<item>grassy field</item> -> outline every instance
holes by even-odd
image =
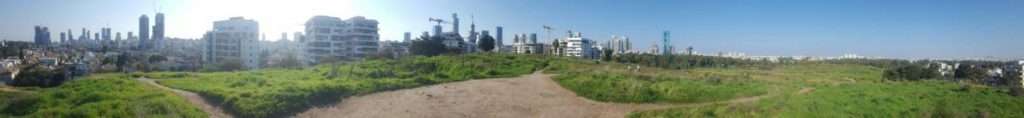
[[[191,117],[207,117],[206,113],[177,95],[145,84],[128,78],[125,74],[100,74],[91,76],[86,79],[72,81],[58,87],[44,89],[37,92],[0,93],[3,100],[0,100],[0,117]]]
[[[769,96],[755,102],[734,104],[719,104],[695,107],[640,111],[633,112],[627,117],[825,117],[1009,117],[1024,117],[1024,98],[1010,96],[1005,91],[986,87],[962,84],[946,81],[886,81],[882,79],[882,69],[867,66],[818,63],[806,63],[760,67],[699,68],[688,70],[667,70],[644,67],[640,69],[629,69],[629,64],[585,62],[577,61],[553,64],[546,72],[559,74],[554,79],[564,87],[571,90],[584,97],[600,101],[636,103],[693,103],[725,100],[762,95]]]
[[[416,87],[420,86],[474,79],[517,76],[523,74],[527,74],[544,67],[548,62],[548,57],[538,56],[507,54],[489,54],[475,53],[452,56],[420,57],[405,58],[398,60],[378,60],[319,65],[315,67],[299,70],[273,69],[264,69],[256,71],[198,73],[149,73],[137,75],[160,79],[158,83],[171,87],[196,92],[220,102],[243,117],[280,117],[290,115],[317,105],[324,105],[337,102],[346,97],[384,91]]]

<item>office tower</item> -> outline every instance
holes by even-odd
[[[406,42],[407,43],[411,41],[411,32],[405,32],[404,35],[403,42]]]
[[[100,33],[94,33],[94,37],[95,35],[94,40],[98,41],[101,40],[101,39],[100,35],[101,37]]]
[[[459,34],[459,20],[456,13],[454,13],[452,14],[453,22],[453,32],[456,32],[454,33]]]
[[[378,21],[371,19],[367,19],[362,16],[357,16],[344,20],[337,17],[327,16],[314,16],[305,23],[305,35],[306,40],[300,42],[302,49],[301,54],[306,66],[312,65],[319,60],[330,59],[353,60],[363,59],[370,55],[377,52],[379,46]]]
[[[111,33],[111,29],[109,28],[101,28],[101,32],[102,40],[104,41],[108,41],[112,40]]]
[[[60,34],[60,43],[61,43],[65,42],[67,35],[66,37],[66,33],[62,32]]]
[[[88,36],[89,34],[88,32],[84,27],[81,32],[82,32],[82,35],[80,35],[79,40],[88,40]]]
[[[155,23],[152,29],[152,38],[151,42],[156,43],[157,43],[165,38],[164,34],[165,34],[164,14],[162,13],[157,13],[155,16]]]
[[[73,35],[74,36],[71,29],[68,29],[67,35],[68,37],[68,41],[74,41]]]
[[[148,18],[146,15],[142,15],[139,19],[139,48],[144,50],[149,48],[148,43],[148,42],[150,38],[149,29],[149,25]]]
[[[213,65],[233,61],[240,61],[250,70],[259,68],[259,62],[257,60],[259,45],[258,39],[259,27],[258,22],[250,19],[245,19],[242,17],[233,17],[227,20],[215,21],[213,24],[213,30],[206,33],[203,38],[205,44],[203,56],[204,63]]]
[[[503,43],[503,34],[502,36],[503,30],[502,32],[503,28],[499,26],[497,27],[496,28],[496,37],[494,37],[495,39],[496,49],[500,48],[500,47],[504,46]]]
[[[661,49],[663,49],[662,53],[663,55],[667,55],[671,54],[670,48],[667,47],[669,47],[670,39],[670,32],[668,31],[664,31],[663,36],[663,42],[661,47],[664,47]]]
[[[35,26],[34,29],[35,33],[34,40],[34,44],[37,45],[49,45],[50,41],[50,34],[47,27],[39,26]]]
[[[125,37],[129,40],[137,40],[135,36],[134,38],[133,32],[127,32],[127,37]]]
[[[122,40],[121,33],[122,32],[118,32],[117,31],[115,40]]]

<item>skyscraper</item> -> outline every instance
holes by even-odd
[[[459,34],[459,20],[456,13],[454,13],[452,14],[453,22],[453,32],[456,32],[454,33]]]
[[[102,40],[104,41],[108,41],[112,40],[111,31],[111,29],[109,28],[101,28],[101,32]]]
[[[122,40],[121,33],[122,32],[118,32],[117,31],[115,40]]]
[[[89,35],[88,31],[84,28],[81,30],[82,34],[82,35],[79,36],[79,40],[88,40],[88,35]]]
[[[152,30],[152,38],[149,38],[153,40],[150,42],[156,43],[165,38],[164,33],[165,35],[164,14],[162,13],[157,13],[155,17],[155,23]]]
[[[60,35],[60,41],[61,43],[65,42],[66,38],[67,37],[65,32],[61,32]]]
[[[35,31],[34,44],[39,45],[49,45],[50,41],[50,34],[47,27],[39,26],[35,26]]]
[[[148,41],[150,38],[149,29],[149,25],[148,18],[146,15],[142,15],[139,19],[139,48],[142,49],[148,49]]]
[[[68,41],[74,41],[73,35],[74,36],[71,29],[68,29],[67,35],[68,37]]]
[[[663,42],[661,47],[663,47],[662,54],[665,55],[670,55],[671,53],[669,46],[670,40],[670,32],[668,31],[664,31],[663,36]]]
[[[501,26],[497,26],[499,27],[496,27],[496,33],[495,42],[496,46],[494,47],[498,47],[496,49],[500,48],[500,47],[504,46],[503,43],[503,37],[502,32],[503,34],[503,28]]]

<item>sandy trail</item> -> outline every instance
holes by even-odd
[[[766,97],[766,95],[735,99],[731,100],[688,104],[631,104],[599,102],[576,96],[574,92],[565,89],[549,78],[553,75],[536,72],[532,74],[511,78],[473,80],[435,85],[416,88],[376,93],[363,96],[350,97],[339,103],[329,106],[313,108],[298,114],[294,117],[305,118],[309,117],[384,118],[407,118],[411,117],[424,118],[465,118],[488,117],[519,118],[523,117],[576,118],[585,117],[589,118],[598,117],[604,118],[617,117],[622,117],[634,110],[671,108],[672,107],[690,107],[724,103],[731,103],[750,102]]]
[[[13,88],[5,86],[0,86],[0,92],[7,92],[24,93],[35,93],[35,91],[31,91],[23,90],[15,88]]]
[[[227,114],[221,106],[211,103],[203,98],[198,94],[192,92],[166,87],[155,82],[155,80],[147,78],[138,78],[138,80],[156,87],[166,90],[171,91],[183,97],[192,103],[200,106],[202,110],[208,113],[210,118],[233,118],[231,115]]]

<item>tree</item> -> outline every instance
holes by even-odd
[[[149,63],[156,63],[164,61],[168,60],[166,56],[158,55],[153,55],[148,58]]]
[[[291,69],[296,69],[301,68],[301,64],[302,62],[295,57],[297,56],[293,53],[287,53],[286,56],[277,63],[271,66],[273,67],[277,67]]]
[[[554,40],[553,40],[552,44],[551,44],[553,48],[552,47],[552,52],[549,53],[556,55],[560,55],[561,51],[560,50],[560,42],[556,39]]]
[[[457,53],[461,52],[461,49],[457,49],[449,48],[443,43],[443,39],[440,37],[428,37],[424,36],[412,41],[410,44],[409,49],[411,54],[416,55],[430,56],[434,56],[446,53]]]
[[[243,70],[246,68],[242,60],[238,59],[229,59],[223,61],[218,65],[219,67],[219,71],[234,71]]]
[[[393,52],[392,53],[393,49],[389,48],[382,48],[380,52],[379,50],[377,53],[370,55],[367,59],[373,60],[384,59],[395,59],[395,56]]]
[[[954,70],[954,78],[961,79],[965,79],[977,82],[980,82],[988,76],[987,74],[987,70],[983,68],[968,64],[965,64],[961,65],[955,69]]]
[[[481,50],[486,51],[490,51],[494,49],[495,47],[495,39],[492,37],[488,35],[485,35],[480,41],[480,43],[478,43],[478,46]]]
[[[909,80],[911,81],[927,79],[933,79],[939,77],[939,73],[935,69],[926,67],[922,65],[918,64],[904,64],[906,65],[897,66],[892,68],[886,69],[883,74],[883,77],[892,80]]]

